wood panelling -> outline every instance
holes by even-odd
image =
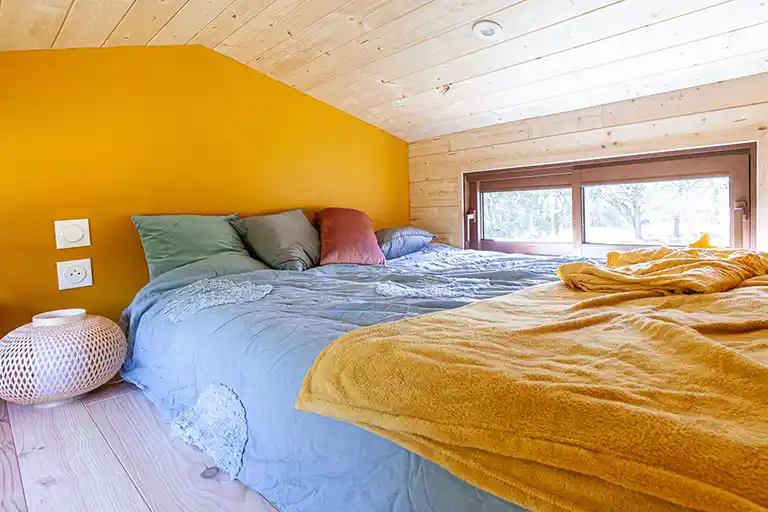
[[[35,408],[12,404],[8,405],[28,510],[32,512],[50,512],[51,510],[93,512],[115,511],[146,512],[150,510],[126,473],[122,469],[118,460],[92,420],[82,402],[76,402],[66,406],[50,408]]]
[[[555,115],[524,120],[419,141],[409,145],[409,152],[411,157],[450,152],[523,140],[533,139],[654,120],[757,104],[766,101],[766,89],[768,85],[768,74],[759,74],[751,77],[663,94]]]
[[[197,449],[172,436],[170,427],[162,422],[158,412],[147,398],[135,387],[126,383],[104,386],[78,400],[49,409],[10,405],[11,417],[6,416],[6,404],[0,400],[0,507],[3,512],[121,512],[197,512],[222,511],[277,512],[261,495],[221,472],[209,476],[201,473],[216,465],[212,459]]]
[[[599,129],[554,136],[546,138],[526,140],[467,149],[455,152],[411,158],[412,181],[443,180],[456,176],[458,172],[501,168],[509,166],[512,161],[516,165],[530,165],[572,159],[573,152],[578,152],[578,159],[639,152],[643,152],[646,143],[659,139],[677,139],[688,136],[693,140],[706,140],[705,144],[709,144],[723,133],[740,132],[760,132],[768,120],[768,104],[754,105],[616,126],[610,129]]]
[[[51,48],[66,18],[72,0],[3,0],[0,4],[0,50],[33,49]]]
[[[273,4],[275,0],[236,0],[223,11],[189,41],[193,44],[201,44],[210,48],[214,48],[220,44],[224,40],[261,13],[264,9]]]
[[[461,237],[457,235],[447,234],[438,234],[434,241],[437,243],[441,243],[458,247],[461,247],[462,242]]]
[[[744,76],[743,69],[755,69],[768,72],[768,52],[762,51],[733,58],[698,65],[625,82],[614,83],[594,88],[485,112],[471,112],[463,117],[426,126],[419,133],[418,137],[443,133],[452,133],[460,128],[488,126],[493,121],[500,122],[549,115],[578,108],[586,108],[592,105],[614,102],[662,93],[672,86],[675,90],[693,87],[701,83],[709,84],[721,80],[733,79]],[[398,132],[399,136],[408,137]]]
[[[215,49],[220,52],[246,64],[274,46],[288,39],[319,18],[323,18],[327,14],[344,4],[347,0],[277,0],[268,7],[261,13],[222,42]]]
[[[460,192],[461,175],[466,172],[643,153],[666,150],[758,140],[757,240],[759,248],[768,246],[768,223],[760,221],[759,213],[768,207],[768,181],[768,73],[759,75],[560,114],[530,119],[423,140],[410,144],[411,221],[415,226],[430,229],[444,239],[462,240],[463,207]],[[422,212],[439,209],[441,217],[453,210],[456,224],[436,224]]]
[[[594,25],[589,28],[582,26],[584,17],[563,16],[559,23],[541,25],[539,30],[527,30],[526,24],[521,27],[521,34],[504,34],[509,38],[500,45],[482,48],[476,52],[461,53],[452,60],[411,74],[401,74],[399,79],[391,75],[382,77],[390,81],[406,98],[391,104],[391,108],[427,106],[427,98],[434,98],[433,88],[450,83],[448,92],[455,101],[502,89],[506,81],[511,80],[510,86],[538,81],[543,78],[559,75],[643,53],[672,46],[693,32],[699,38],[702,30],[685,30],[678,34],[679,27],[687,17],[675,18],[688,12],[694,18],[708,13],[709,9],[699,12],[694,10],[716,4],[718,0],[690,0],[664,3],[652,0],[655,9],[637,17],[633,3],[599,2],[577,3],[576,6],[595,8],[611,5],[611,8],[596,9],[588,15]],[[659,33],[666,34],[661,40],[648,40]],[[397,99],[384,97],[388,102]]]
[[[136,46],[147,45],[153,38],[186,4],[188,0],[135,0],[128,12],[111,34],[104,46]]]
[[[150,45],[182,45],[188,42],[231,4],[233,0],[189,0],[176,14],[150,41]]]
[[[438,36],[444,32],[461,26],[515,4],[524,0],[436,0],[428,3],[350,42],[324,54],[300,68],[294,70],[285,77],[287,82],[303,90],[308,89],[345,74],[355,69],[408,48],[422,41]]]
[[[74,0],[69,13],[53,45],[54,48],[91,47],[101,47],[128,11],[135,0]]]
[[[126,471],[153,511],[165,511],[206,512],[210,510],[268,512],[275,511],[261,496],[223,474],[211,479],[201,477],[202,471],[215,465],[208,456],[177,439],[172,439],[168,434],[169,427],[162,422],[157,411],[143,395],[133,387],[133,391],[112,398],[88,401],[86,407],[95,423],[112,448]]]
[[[467,61],[466,65],[476,67],[484,62],[482,55],[489,51],[495,53],[503,47],[489,46],[487,42],[478,39],[463,25],[436,37],[428,39],[387,57],[375,61],[368,65],[356,69],[310,90],[311,93],[342,106],[363,109],[394,101],[426,89],[430,94],[435,87],[453,82],[449,75],[452,65],[463,59]],[[552,0],[548,9],[543,10],[534,2],[517,3],[494,13],[493,20],[506,27],[505,39],[512,40],[562,22],[616,2],[616,0],[599,0],[575,3],[568,0]],[[434,66],[424,68],[425,62],[436,62]],[[345,90],[354,90],[354,95],[344,95]],[[410,80],[420,85],[410,87]],[[469,77],[477,75],[470,71]]]
[[[23,512],[27,511],[12,431],[5,402],[0,400],[0,492],[0,509],[4,512]]]
[[[433,233],[457,233],[460,229],[459,225],[460,219],[458,212],[454,206],[438,207],[413,207],[411,210],[411,222],[418,224],[421,228],[429,231]]]
[[[768,29],[768,0],[103,0],[1,0],[0,5],[0,50],[136,45],[203,44],[409,141],[602,105],[768,72],[768,39],[762,36]],[[504,27],[503,37],[491,42],[475,39],[471,25],[481,19],[493,19]]]
[[[764,33],[767,26],[759,25],[629,59],[624,59],[577,72],[560,74],[554,77],[515,87],[515,81],[520,81],[520,75],[515,79],[496,83],[497,91],[484,95],[466,93],[474,87],[463,88],[451,106],[433,110],[435,94],[430,94],[428,100],[407,104],[404,99],[399,110],[390,106],[372,109],[371,113],[384,123],[388,120],[394,130],[401,122],[401,117],[411,120],[417,118],[431,124],[451,121],[461,117],[493,110],[499,103],[511,106],[527,104],[558,96],[563,90],[588,91],[615,84],[638,83],[646,77],[683,70],[683,76],[691,76],[687,69],[738,56],[760,52],[764,62],[768,52],[761,52],[765,46],[760,40],[759,34]],[[760,71],[768,70],[767,64]],[[630,93],[627,87],[623,94]],[[477,87],[479,93],[483,87]]]
[[[252,61],[250,65],[262,71],[281,76],[314,60],[325,53],[392,21],[397,18],[429,2],[431,0],[353,0],[339,9],[320,19],[289,39],[267,51]],[[335,84],[332,89],[337,90]]]
[[[411,208],[450,206],[456,206],[459,192],[459,185],[457,181],[452,179],[442,180],[438,180],[432,181],[415,182],[410,184],[410,204]]]

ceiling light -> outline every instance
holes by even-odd
[[[477,21],[473,26],[473,32],[478,39],[492,41],[500,39],[503,33],[503,28],[496,22],[488,20]]]

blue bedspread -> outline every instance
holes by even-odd
[[[385,268],[342,265],[320,267],[303,273],[267,270],[244,272],[242,266],[196,264],[161,276],[141,291],[124,315],[132,347],[122,376],[141,387],[168,420],[190,408],[208,383],[221,383],[236,393],[246,410],[249,435],[238,479],[262,494],[283,512],[505,512],[523,510],[457,479],[438,466],[356,426],[312,414],[297,412],[293,405],[304,376],[321,350],[340,336],[360,327],[457,307],[531,286],[555,280],[555,270],[566,258],[538,258],[454,249],[434,244],[425,250],[390,262]],[[213,276],[273,287],[261,300],[206,308],[175,323],[167,315],[167,306],[182,287]]]

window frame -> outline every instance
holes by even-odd
[[[731,246],[739,242],[737,231],[741,232],[741,247],[754,249],[756,238],[756,142],[720,146],[669,151],[493,170],[465,172],[463,178],[464,213],[463,234],[464,248],[544,255],[571,254],[598,257],[615,250],[630,250],[649,245],[626,245],[593,243],[585,242],[583,185],[603,185],[728,176],[730,180],[730,202],[732,209]],[[517,191],[568,187],[572,189],[572,215],[573,237],[569,242],[510,241],[482,238],[482,192]],[[738,205],[744,208],[740,231],[735,229],[737,220],[732,215]]]

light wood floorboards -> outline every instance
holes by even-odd
[[[171,436],[169,427],[162,422],[154,406],[135,388],[125,383],[100,389],[78,401],[51,408],[38,408],[0,403],[0,511],[27,512],[82,512],[95,511],[158,512],[231,511],[272,512],[276,511],[261,496],[221,473],[206,479],[200,473],[214,465],[209,457]]]

